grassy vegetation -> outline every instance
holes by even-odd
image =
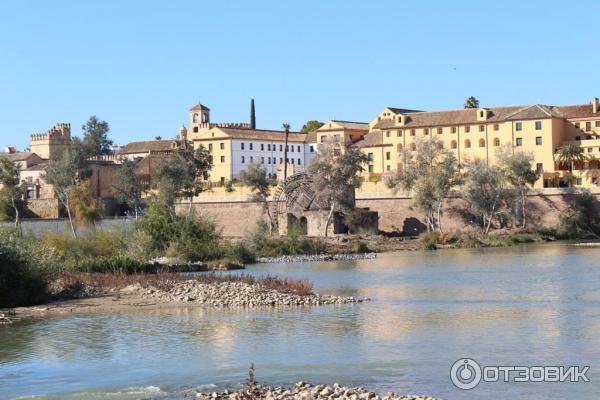
[[[506,231],[501,233],[486,234],[478,230],[470,230],[464,231],[452,230],[441,234],[438,232],[425,232],[419,235],[419,240],[422,245],[424,250],[435,250],[441,247],[476,248],[483,247],[507,247],[519,244],[527,243],[542,242],[553,239],[552,236],[543,235],[533,230]]]
[[[256,229],[250,235],[248,239],[251,249],[258,257],[274,257],[286,255],[315,254],[322,254],[327,252],[327,247],[321,239],[301,236],[292,228],[288,236],[280,237],[269,236],[268,230],[268,225],[262,221],[257,224]]]

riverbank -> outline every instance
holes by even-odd
[[[283,400],[295,399],[304,400],[308,399],[321,400],[329,400],[333,399],[346,400],[435,400],[435,398],[430,396],[416,395],[402,395],[391,392],[383,395],[377,393],[361,387],[350,387],[342,386],[336,383],[329,385],[311,385],[310,383],[298,382],[294,386],[289,388],[281,387],[266,387],[254,386],[241,390],[231,392],[227,390],[222,392],[202,393],[198,393],[195,397],[199,400],[243,400],[250,399]]]

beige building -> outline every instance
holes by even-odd
[[[499,107],[428,112],[407,110],[387,107],[369,123],[369,132],[364,139],[353,144],[368,156],[367,173],[369,180],[379,180],[382,174],[399,170],[407,162],[406,155],[415,150],[417,141],[421,138],[435,138],[441,140],[445,148],[455,153],[460,165],[467,165],[469,161],[479,159],[491,164],[495,163],[497,151],[502,147],[533,154],[533,166],[541,172],[541,176],[535,187],[557,187],[566,185],[567,166],[555,162],[554,154],[558,148],[566,144],[574,144],[585,149],[588,160],[575,166],[576,186],[596,186],[600,175],[599,157],[600,153],[600,112],[598,99],[594,98],[592,102],[587,104],[564,106],[534,105]]]

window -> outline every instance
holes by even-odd
[[[403,146],[402,144],[398,144],[397,147],[397,151],[399,152],[403,150]]]
[[[600,127],[600,121],[595,121],[595,127]]]
[[[209,143],[208,147],[208,151],[211,152],[212,152],[213,147],[212,144],[213,143]]]
[[[290,160],[292,165],[294,165],[294,160],[292,157]]]
[[[286,145],[285,148],[286,151],[289,151],[289,145]]]
[[[543,164],[541,163],[537,163],[536,166],[536,170],[538,173],[542,173],[543,171]]]
[[[301,165],[301,160],[299,157],[297,160],[297,164],[300,165]]]
[[[397,133],[397,137],[402,137],[403,133],[403,132],[402,130],[398,130]],[[597,121],[598,124],[600,121]]]
[[[373,153],[368,153],[367,157],[368,161],[373,161],[374,157],[373,158]]]
[[[485,125],[479,125],[479,132],[484,132],[485,130]]]
[[[470,131],[470,126],[465,126],[464,130],[465,130],[466,133],[469,133]]]
[[[500,139],[498,138],[494,138],[493,144],[494,142],[494,147],[499,147],[500,145]]]
[[[587,121],[589,122],[586,122],[586,126],[585,130],[588,131],[592,130],[591,129],[591,122]]]
[[[250,163],[253,163],[254,162],[253,157],[254,156],[250,156]]]
[[[479,142],[479,147],[485,147],[485,141],[484,139],[480,139]]]
[[[310,151],[311,153],[314,152],[314,148],[313,145],[310,145]]]
[[[242,164],[245,163],[245,157],[243,156],[241,156],[241,162]]]
[[[522,122],[517,122],[515,125],[515,130],[518,131],[522,131]]]
[[[261,164],[264,164],[265,158],[263,157],[261,157]]]
[[[221,177],[220,180],[220,184],[223,185],[225,184],[225,177]]]
[[[283,145],[280,144],[279,147],[279,151],[283,151]]]
[[[245,149],[245,145],[244,142],[241,142],[241,150],[244,150]]]
[[[390,152],[386,152],[386,160],[387,160],[389,161],[391,157],[391,153]]]
[[[580,127],[580,123],[579,122],[575,122],[574,124],[577,129],[581,128]]]
[[[320,139],[321,143],[324,143],[325,141],[325,137],[323,134]]]
[[[249,149],[252,150],[253,150],[253,145],[251,142],[249,145]]]
[[[390,131],[386,131],[386,137],[389,138],[390,136]]]
[[[415,129],[411,129],[410,134],[412,135],[410,136],[414,136],[416,135],[416,131]]]
[[[451,129],[451,133],[456,133],[457,131],[457,127],[452,127]]]
[[[456,149],[457,147],[457,142],[456,140],[452,140],[451,143],[451,149]]]
[[[391,169],[390,165],[387,165],[386,167],[386,171],[390,171]]]
[[[194,133],[197,133],[198,131],[198,127],[194,127],[193,130]]]
[[[264,144],[261,143],[260,146],[261,151],[264,151]]]
[[[429,128],[424,128],[423,130],[423,134],[425,135],[429,135]]]
[[[518,146],[522,146],[522,138],[516,138],[516,142],[515,145]]]
[[[535,121],[535,130],[541,130],[542,128],[542,121]]]
[[[480,117],[484,118],[482,117],[484,117],[484,112],[482,109],[480,112]]]
[[[576,136],[575,139],[576,141],[580,141],[581,140],[581,136]]]
[[[443,128],[437,128],[437,132],[438,134],[442,134],[443,132]]]
[[[271,151],[271,144],[268,144],[267,146],[267,150],[270,151]]]
[[[195,113],[193,115],[193,123],[198,123],[198,115],[199,114]]]
[[[301,150],[299,144],[297,147],[297,152],[300,152]]]
[[[374,172],[374,166],[371,164],[369,164],[368,167],[368,172],[370,173]]]
[[[588,153],[590,153],[594,150],[593,149],[592,147],[588,147],[587,150]]]
[[[536,145],[542,145],[542,138],[541,136],[537,136],[535,139]]]
[[[465,146],[463,147],[467,148],[471,148],[471,143],[469,139],[465,140]]]
[[[499,131],[499,124],[494,124],[493,129],[495,131]]]
[[[220,148],[222,151],[225,147],[225,144],[224,143],[220,143]]]
[[[280,157],[280,159],[279,164],[283,164],[283,158]]]
[[[225,156],[221,156],[220,159],[221,163],[225,163]]]
[[[267,163],[270,164],[271,164],[271,157],[268,157],[267,159]]]

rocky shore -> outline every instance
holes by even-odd
[[[359,303],[370,300],[368,298],[348,297],[314,294],[315,293],[304,294],[288,293],[265,287],[262,283],[249,284],[244,282],[201,283],[195,280],[188,280],[175,283],[165,288],[145,287],[138,285],[132,285],[122,290],[126,292],[137,292],[147,299],[151,299],[160,302],[198,303],[203,305],[219,307],[242,306],[248,307],[263,306],[309,306],[339,304]]]
[[[300,400],[333,400],[331,399],[348,400],[437,400],[431,396],[413,395],[400,395],[395,393],[389,392],[385,395],[381,395],[377,393],[361,387],[345,387],[338,384],[328,385],[313,385],[303,382],[298,382],[291,388],[277,387],[277,388],[257,386],[251,389],[247,389],[231,392],[227,390],[219,393],[215,392],[211,393],[197,393],[196,398],[200,400],[246,400],[250,399],[279,400],[299,399]]]
[[[275,257],[260,257],[255,261],[258,263],[278,263],[301,262],[335,261],[340,260],[346,261],[351,260],[374,259],[377,257],[377,253],[349,253],[347,254],[327,254],[305,255],[290,255]]]

